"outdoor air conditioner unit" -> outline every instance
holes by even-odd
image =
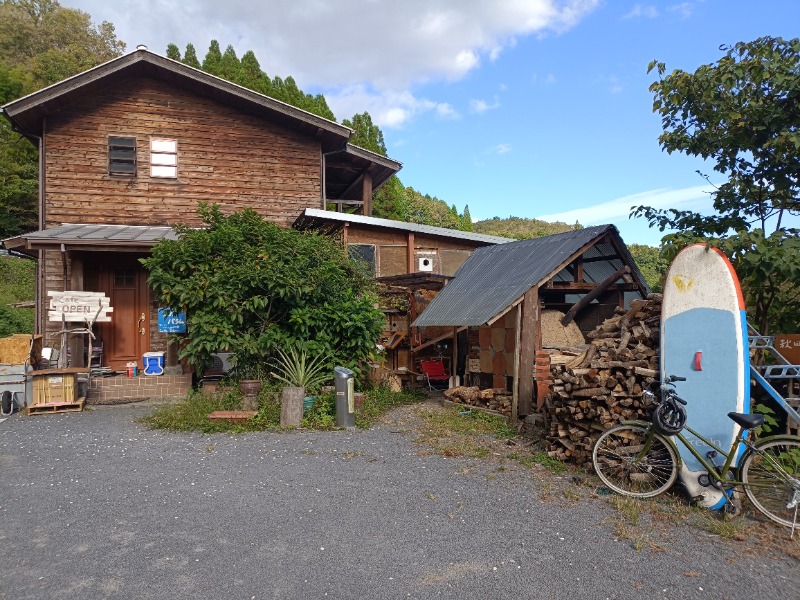
[[[230,361],[233,353],[229,352],[218,352],[212,354],[212,364],[205,372],[206,375],[225,375],[231,371],[233,367]]]
[[[418,257],[418,272],[432,272],[434,266],[432,257]]]

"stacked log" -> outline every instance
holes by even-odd
[[[477,387],[458,386],[444,391],[445,397],[452,402],[492,410],[507,416],[511,416],[512,396],[505,388],[492,388],[481,390]]]
[[[587,335],[591,343],[583,348],[558,349],[551,352],[551,371],[553,382],[550,395],[544,402],[550,426],[546,434],[549,456],[581,465],[590,462],[594,443],[604,430],[624,420],[649,419],[652,407],[643,405],[641,393],[659,378],[659,350],[661,294],[650,294],[647,299],[632,301],[629,310],[617,309],[616,313]]]

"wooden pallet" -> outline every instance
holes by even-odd
[[[27,408],[27,415],[70,412],[79,412],[83,410],[85,403],[85,398],[80,398],[75,402],[61,402],[41,403],[29,405]]]

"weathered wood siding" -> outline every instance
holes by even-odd
[[[317,141],[259,118],[155,80],[137,78],[100,93],[78,105],[68,106],[46,122],[46,182],[45,216],[47,228],[66,222],[151,225],[198,224],[197,205],[202,201],[220,204],[225,212],[251,207],[271,220],[289,226],[305,207],[319,208],[321,204],[321,147]],[[138,175],[134,178],[108,175],[108,135],[137,138]],[[150,178],[150,138],[175,139],[178,146],[178,179]]]

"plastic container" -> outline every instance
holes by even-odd
[[[143,371],[144,375],[155,376],[163,375],[164,371],[164,360],[165,352],[161,351],[156,352],[146,352],[143,356]]]

